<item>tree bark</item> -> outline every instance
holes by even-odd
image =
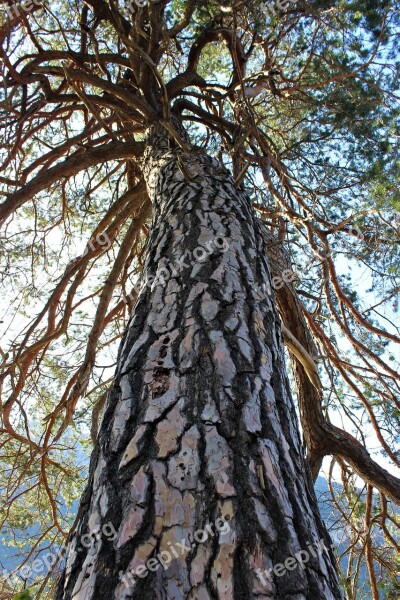
[[[154,214],[142,278],[142,286],[120,348],[115,382],[108,398],[90,468],[90,480],[82,501],[77,527],[69,542],[66,565],[58,586],[57,600],[154,600],[341,599],[329,536],[320,518],[309,472],[303,455],[296,415],[285,370],[282,335],[271,292],[271,281],[260,229],[244,191],[235,189],[232,177],[217,161],[195,150],[189,154],[177,148],[157,126],[148,139],[143,168]],[[292,557],[289,568],[278,566]],[[87,548],[88,535],[92,535],[93,543]]]

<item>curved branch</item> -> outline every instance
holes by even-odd
[[[144,150],[144,143],[140,142],[112,142],[84,152],[80,150],[68,157],[61,163],[36,176],[21,189],[9,195],[7,199],[0,205],[0,226],[4,224],[5,220],[15,211],[39,192],[47,188],[57,180],[64,177],[70,177],[87,168],[105,161],[131,158],[140,156]]]

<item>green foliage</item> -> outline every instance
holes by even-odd
[[[31,594],[30,590],[28,589],[26,589],[19,593],[14,596],[13,596],[12,600],[34,600],[34,598]]]

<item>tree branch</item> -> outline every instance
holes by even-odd
[[[141,142],[112,142],[84,152],[80,150],[67,158],[61,163],[36,176],[22,188],[16,192],[9,195],[5,201],[0,205],[0,226],[2,226],[7,218],[15,211],[41,191],[48,188],[51,184],[63,177],[70,177],[87,168],[110,160],[127,159],[140,156],[144,150],[144,144]]]

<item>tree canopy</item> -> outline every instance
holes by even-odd
[[[331,504],[340,519],[331,526],[342,534],[339,549],[347,598],[395,596],[398,482],[388,471],[399,465],[398,443],[399,393],[398,317],[400,208],[399,179],[399,3],[395,0],[310,0],[275,4],[271,1],[158,0],[129,2],[122,0],[62,0],[17,4],[7,0],[0,14],[1,67],[3,80],[0,93],[1,162],[1,359],[0,522],[8,540],[21,550],[22,564],[67,537],[87,471],[87,458],[115,367],[118,344],[133,306],[151,219],[151,207],[141,169],[146,130],[159,121],[179,146],[186,147],[176,123],[182,123],[194,147],[218,158],[233,171],[237,185],[245,188],[257,212],[290,260],[290,279],[315,345],[314,360],[323,389],[321,402],[323,419],[339,429],[337,444],[323,444],[305,406],[300,408],[301,424],[319,457],[331,456],[327,466]],[[370,592],[357,587],[363,563],[369,572]],[[358,452],[353,460],[345,446],[346,435]],[[42,573],[36,579],[43,592],[47,584]],[[277,290],[283,285],[278,274],[275,283]],[[301,389],[294,387],[300,403]]]

